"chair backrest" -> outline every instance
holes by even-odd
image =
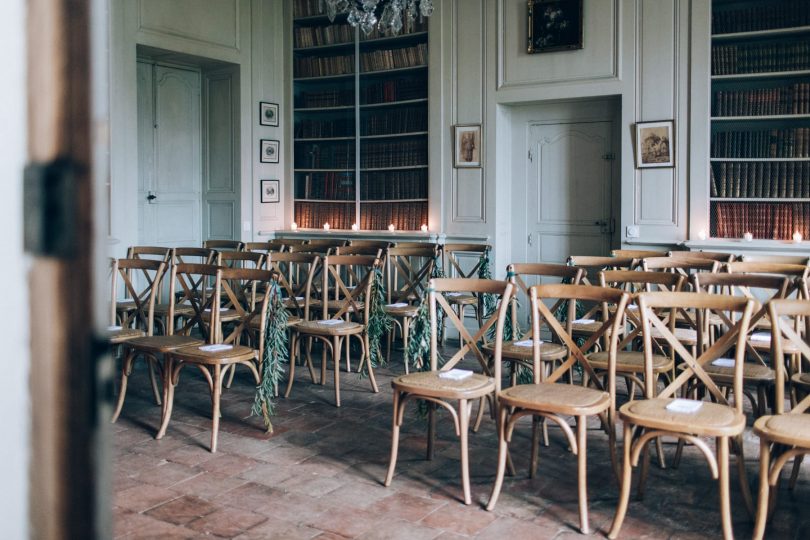
[[[163,261],[170,265],[174,255],[174,248],[154,246],[130,246],[127,251],[127,259],[147,259]]]
[[[352,239],[354,240],[349,240],[347,246],[356,247],[376,248],[384,250],[391,246],[391,242],[383,240],[357,239]]]
[[[489,374],[488,357],[479,349],[479,343],[486,342],[490,329],[495,326],[503,309],[502,303],[511,297],[514,285],[506,281],[475,278],[436,278],[430,280],[428,288],[430,319],[430,371],[446,371],[452,369],[469,353],[473,354],[485,374]],[[443,293],[470,293],[480,296],[484,294],[494,295],[496,302],[496,308],[490,317],[486,319],[474,335],[469,332],[446,299]],[[438,363],[438,315],[440,309],[446,325],[449,325],[459,332],[460,340],[460,349],[439,368]]]
[[[304,253],[315,254],[323,256],[333,253],[337,246],[324,244],[316,244],[314,245],[307,243],[308,244],[292,245],[288,247],[288,253]]]
[[[568,265],[583,269],[584,272],[582,276],[581,281],[586,284],[591,284],[591,279],[595,283],[598,278],[598,272],[605,270],[633,270],[639,263],[639,259],[628,257],[585,256],[579,256],[575,255],[569,257],[567,261]]]
[[[324,257],[321,273],[321,290],[324,296],[328,295],[328,301],[321,302],[321,320],[334,319],[342,319],[347,313],[352,314],[363,324],[367,324],[371,305],[370,296],[374,270],[380,267],[380,260],[373,256],[359,255],[348,255],[340,256],[336,255]],[[305,319],[310,317],[313,284],[308,280],[305,309]],[[353,285],[346,285],[349,280]]]
[[[335,255],[367,255],[374,256],[378,258],[381,258],[385,248],[371,245],[353,245],[335,247]]]
[[[230,330],[227,336],[224,335],[222,325],[218,326],[219,336],[218,342],[229,344],[240,344],[241,336],[251,331],[251,324],[253,320],[259,320],[259,336],[258,343],[259,357],[261,361],[264,343],[263,336],[266,320],[266,310],[270,289],[267,285],[271,282],[273,275],[270,271],[258,269],[228,268],[223,268],[221,272],[221,285],[220,299],[222,303],[226,304],[237,312],[237,319],[229,321]]]
[[[284,252],[287,248],[287,244],[279,239],[259,242],[246,242],[244,251],[249,252],[257,252],[266,254],[273,252]]]
[[[386,274],[387,278],[387,294],[389,303],[418,303],[424,296],[438,256],[438,246],[434,244],[424,244],[417,247],[391,247],[387,249],[385,262],[387,266]]]
[[[420,247],[427,247],[429,246],[436,247],[437,249],[441,248],[439,244],[427,241],[426,242],[416,241],[396,241],[391,247],[403,248]]]
[[[771,352],[772,356],[772,365],[776,373],[776,384],[775,413],[780,414],[784,412],[785,364],[784,354],[785,342],[789,343],[792,349],[796,349],[802,363],[806,366],[810,363],[810,317],[810,300],[779,299],[771,301],[768,306],[770,318],[772,322]],[[810,406],[810,393],[792,408],[791,413],[795,414],[804,413]]]
[[[141,327],[149,336],[153,335],[154,319],[154,309],[157,297],[160,293],[161,282],[167,269],[167,263],[162,261],[143,259],[128,259],[113,260],[112,283],[112,303],[111,324],[115,324],[117,315],[116,302],[119,298],[118,279],[123,283],[126,297],[133,305],[133,309],[124,311],[120,313],[122,327],[128,327],[134,324],[136,328]]]
[[[305,245],[312,247],[310,248],[321,247],[335,248],[348,245],[348,240],[344,239],[326,238],[314,238],[307,241]]]
[[[220,311],[220,299],[222,267],[214,265],[181,263],[172,266],[172,278],[170,286],[170,296],[169,313],[167,325],[167,334],[178,334],[189,335],[196,326],[201,334],[208,343],[215,343],[219,336],[217,331],[209,331],[219,327]],[[175,305],[187,302],[192,308],[194,313],[186,317],[183,326],[175,330]]]
[[[615,363],[618,339],[623,322],[625,310],[630,297],[627,293],[614,288],[583,285],[554,284],[532,286],[529,291],[532,317],[533,380],[536,385],[541,382],[550,383],[557,382],[578,363],[583,369],[583,385],[587,381],[598,388],[609,391],[611,398],[611,411],[615,410]],[[615,307],[611,310],[605,307],[604,312],[612,312],[611,316],[606,320],[580,345],[571,333],[571,321],[574,317],[576,302],[590,302]],[[541,324],[547,325],[551,332],[568,350],[568,357],[546,378],[541,361],[541,349],[540,330]],[[601,378],[595,372],[588,361],[587,353],[604,338],[608,338],[609,364],[609,384],[607,389],[602,388]],[[563,322],[545,303],[552,301],[559,302],[567,302],[567,316]]]
[[[804,265],[806,266],[810,265],[810,256],[804,255],[782,255],[760,254],[753,254],[749,255],[743,255],[741,262],[766,262],[782,264]]]
[[[668,256],[676,258],[699,259],[709,259],[724,263],[732,262],[736,257],[734,253],[720,252],[696,251],[687,251],[683,250],[681,251],[669,251]]]
[[[721,266],[719,262],[712,259],[704,258],[672,257],[654,257],[642,259],[641,266],[644,271],[660,271],[678,273],[687,277],[696,272],[717,272]]]
[[[266,253],[257,252],[236,251],[224,251],[220,253],[220,265],[229,268],[260,269],[264,269]]]
[[[529,305],[529,287],[538,284],[549,284],[548,282],[543,283],[543,279],[551,278],[557,283],[579,284],[585,274],[585,270],[581,268],[564,264],[548,263],[513,263],[507,266],[507,280],[516,285],[511,301],[511,320],[512,326],[510,335],[513,340],[522,337],[532,337],[531,327],[525,336],[521,336],[519,322],[520,318],[518,313],[520,297],[523,296],[525,300],[525,305]],[[555,312],[562,305],[562,301],[558,301],[550,308]]]
[[[651,332],[654,327],[660,336],[658,340],[675,350],[683,361],[683,370],[657,396],[661,398],[675,397],[690,380],[698,379],[717,402],[728,405],[725,395],[703,368],[719,358],[730,349],[735,347],[733,385],[734,409],[742,414],[743,397],[743,366],[746,349],[746,339],[754,303],[752,299],[704,293],[686,292],[645,292],[637,295],[643,328],[645,371],[644,376],[645,396],[654,397],[653,352]],[[677,311],[695,311],[697,319],[697,357],[687,350],[674,334],[673,322]],[[741,314],[737,322],[708,348],[709,330],[708,322],[713,314],[718,315],[732,312]],[[669,312],[669,324],[661,320],[660,314]]]
[[[235,251],[243,251],[245,246],[243,242],[236,240],[218,240],[210,239],[203,242],[203,248],[214,249],[220,251],[230,250]]]
[[[219,252],[213,249],[208,248],[190,247],[178,247],[174,249],[174,255],[173,264],[204,264],[219,265]]]
[[[666,252],[658,250],[648,250],[626,249],[615,249],[610,251],[613,257],[640,259],[650,257],[667,256]]]
[[[471,278],[477,277],[484,257],[490,250],[491,246],[484,244],[466,244],[457,243],[453,244],[446,244],[442,247],[443,261],[443,268],[445,273],[448,277]],[[472,266],[468,265],[465,267],[463,259],[465,255],[470,255],[477,256],[475,262]]]
[[[307,287],[311,279],[316,279],[320,276],[321,260],[320,256],[308,253],[271,253],[266,267],[273,274],[281,289],[287,309],[299,316],[303,316],[305,311],[305,301],[307,297]],[[317,288],[314,292],[318,292],[316,299],[320,299],[320,282],[315,281]]]
[[[806,299],[810,298],[810,291],[808,291],[808,285],[810,282],[810,266],[790,264],[765,262],[733,262],[725,265],[725,270],[730,273],[739,273],[760,274],[784,276],[792,279],[793,283],[784,297],[789,297],[795,295]]]

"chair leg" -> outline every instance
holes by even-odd
[[[164,355],[164,403],[162,413],[161,424],[155,438],[160,439],[165,435],[169,423],[173,408],[174,390],[175,389],[173,372],[174,370],[174,364],[170,355]]]
[[[802,462],[804,458],[804,454],[801,454],[794,457],[794,460],[791,474],[789,482],[789,490],[794,491],[798,478]]]
[[[529,478],[535,478],[539,459],[539,445],[541,433],[540,432],[540,418],[536,416],[532,416],[532,426],[531,449],[531,453],[529,471]]]
[[[588,510],[587,479],[587,452],[586,448],[587,440],[587,416],[579,416],[576,418],[577,424],[577,457],[578,479],[578,497],[580,520],[580,529],[582,534],[590,534]]]
[[[752,493],[751,492],[745,467],[744,452],[742,436],[740,435],[734,439],[733,447],[735,451],[735,457],[741,490],[746,508],[751,518],[755,518],[755,510]]]
[[[770,470],[770,443],[764,438],[760,438],[760,455],[759,494],[757,504],[757,509],[753,536],[753,540],[762,540],[767,521],[769,490],[768,477]]]
[[[639,500],[643,499],[647,479],[649,470],[649,463],[650,459],[649,454],[649,449],[650,445],[648,441],[642,450],[640,456],[640,469],[639,482],[637,488],[637,496]]]
[[[155,373],[155,361],[154,357],[149,356],[147,359],[148,366],[150,378],[150,382],[153,393],[154,398],[157,405],[161,405],[161,397],[159,389],[158,391],[157,379]]]
[[[333,355],[334,373],[335,401],[337,407],[341,407],[340,396],[340,374],[341,352],[341,348],[342,340],[338,335],[333,338],[332,357]]]
[[[479,406],[476,415],[475,421],[473,424],[472,430],[474,433],[478,433],[483,417],[483,413],[485,401],[486,396],[482,396],[479,400]]]
[[[731,516],[731,505],[729,489],[729,442],[727,437],[718,437],[716,442],[717,446],[719,477],[718,476],[721,518],[724,540],[733,540],[733,536]]]
[[[409,331],[410,317],[403,317],[402,328],[403,353],[403,357],[405,368],[405,373],[408,374],[409,372],[409,368],[407,354],[409,342]]]
[[[121,379],[119,387],[119,392],[116,407],[111,419],[111,423],[115,423],[120,415],[124,402],[127,388],[128,378],[131,373],[131,367],[136,355],[135,350],[130,350],[122,362],[122,366]]]
[[[210,449],[211,453],[216,453],[217,447],[218,433],[220,421],[220,408],[221,394],[223,382],[223,376],[220,364],[214,364],[212,400],[212,425],[211,444]]]
[[[632,478],[632,469],[630,459],[632,443],[632,427],[628,422],[624,422],[623,435],[623,459],[621,472],[622,476],[619,499],[616,512],[608,535],[608,539],[615,540],[618,536],[628,509]]]
[[[469,470],[468,447],[469,425],[470,408],[466,399],[461,399],[458,404],[460,431],[460,444],[461,472],[463,493],[464,503],[467,505],[471,504],[471,496]]]
[[[426,460],[432,460],[434,456],[435,448],[434,449],[435,439],[436,423],[435,412],[436,406],[434,403],[428,402],[428,424],[427,447],[427,451]]]
[[[492,511],[496,504],[502,487],[506,466],[508,451],[508,447],[505,435],[507,419],[508,408],[504,406],[499,406],[497,428],[499,440],[498,453],[498,463],[495,481],[486,510]]]
[[[288,364],[289,365],[288,372],[288,381],[284,396],[285,398],[289,398],[293,384],[295,372],[295,366],[297,357],[300,356],[299,352],[300,344],[297,337],[293,337],[290,349],[290,356]],[[311,370],[311,372],[314,381],[314,375]],[[310,364],[310,370],[312,369]]]
[[[374,393],[378,393],[379,389],[376,380],[371,360],[371,352],[369,339],[368,334],[364,334],[360,339],[363,350],[363,357],[367,364],[368,376]]]
[[[387,488],[391,484],[395,469],[398,455],[398,450],[400,426],[398,421],[399,415],[400,392],[398,390],[394,390],[393,395],[393,410],[392,433],[391,452],[390,454],[389,465],[384,484]]]
[[[225,389],[230,389],[232,385],[234,379],[236,368],[235,370],[235,365],[233,365],[228,369],[225,370],[229,372],[228,375],[227,381],[224,385]]]

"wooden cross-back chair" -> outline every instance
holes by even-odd
[[[243,251],[245,247],[244,242],[237,240],[220,240],[210,239],[203,242],[203,247],[209,249],[214,249],[218,251]]]
[[[219,252],[212,249],[196,247],[178,247],[173,249],[171,265],[174,266],[178,264],[204,264],[219,265]],[[165,302],[161,302],[156,305],[155,310],[156,329],[162,333],[167,335],[167,320],[170,304]],[[178,324],[179,320],[193,314],[193,309],[190,305],[174,302],[174,308],[175,326]],[[169,285],[164,281],[164,290]]]
[[[630,258],[639,260],[648,257],[652,257],[667,256],[666,252],[658,250],[648,250],[626,249],[615,249],[611,251],[611,256],[618,258]]]
[[[308,246],[313,249],[315,248],[322,247],[335,248],[348,245],[348,240],[344,239],[336,238],[314,238],[308,240],[304,245]]]
[[[717,272],[722,267],[720,262],[710,258],[704,258],[681,256],[676,257],[652,257],[641,259],[641,266],[644,271],[662,271],[678,273],[687,277],[687,278],[696,272]]]
[[[791,287],[791,281],[786,277],[776,275],[719,273],[715,274],[698,273],[692,276],[694,291],[715,294],[721,294],[751,299],[754,303],[754,311],[749,322],[749,334],[746,339],[746,357],[753,361],[746,361],[743,366],[743,392],[750,400],[755,418],[765,413],[768,392],[772,390],[776,378],[772,363],[763,358],[762,353],[771,353],[771,340],[756,339],[760,335],[754,331],[761,320],[767,320],[768,303],[774,300],[785,298]],[[704,369],[721,388],[732,388],[733,384],[734,367],[721,359],[718,363],[711,363]],[[716,315],[721,319],[721,334],[736,323],[734,315],[721,312]],[[756,395],[750,392],[751,387],[755,389]],[[796,350],[791,348],[791,353],[796,354]]]
[[[743,255],[740,262],[763,262],[781,264],[790,264],[807,266],[810,265],[810,257],[806,255],[783,255],[761,254],[752,254],[748,255]]]
[[[759,493],[753,539],[759,540],[763,538],[767,522],[775,508],[776,492],[782,467],[793,458],[793,469],[790,480],[791,490],[795,485],[804,456],[810,452],[810,392],[795,402],[789,413],[784,413],[784,396],[782,392],[785,386],[784,370],[776,369],[776,394],[774,415],[761,417],[754,423],[753,432],[760,438],[760,458]],[[810,300],[781,299],[770,302],[768,306],[769,316],[772,323],[772,357],[774,366],[782,366],[785,361],[784,355],[787,348],[798,350],[804,363],[810,362]],[[807,384],[795,373],[791,382],[807,388]]]
[[[347,245],[353,247],[375,248],[385,250],[393,245],[390,241],[382,240],[360,239],[349,239]]]
[[[441,249],[443,261],[443,271],[448,278],[477,278],[484,258],[491,251],[491,246],[484,244],[472,244],[452,243],[443,245]],[[447,297],[448,302],[456,309],[458,317],[463,319],[466,307],[472,307],[479,327],[483,324],[484,313],[483,298],[480,294],[456,292]],[[475,263],[465,266],[463,259],[470,256],[475,257]],[[444,340],[444,331],[442,331],[442,343]]]
[[[305,299],[308,277],[313,265],[319,266],[320,257],[314,254],[302,253],[274,253],[268,258],[267,269],[272,272],[282,291],[284,306],[295,319],[299,320],[304,316]],[[320,290],[319,286],[317,291],[310,291],[316,293]],[[317,294],[318,299],[322,298]]]
[[[428,282],[432,275],[436,261],[439,255],[438,246],[434,244],[424,244],[417,247],[389,247],[386,252],[386,282],[387,304],[384,311],[392,318],[394,325],[387,337],[387,345],[386,358],[390,359],[392,345],[397,329],[401,333],[404,352],[408,350],[410,322],[416,317],[420,303],[425,297]],[[409,373],[407,354],[404,354],[404,361],[405,373]]]
[[[219,254],[221,267],[232,269],[264,269],[265,263],[266,253],[258,252],[234,251],[224,251]],[[221,296],[220,319],[221,323],[227,323],[240,317],[238,309],[239,303],[244,304],[244,299],[248,298],[252,295],[255,295],[256,291],[246,290],[242,290],[246,285],[247,281],[232,285],[237,292],[235,293],[239,302],[235,303],[232,299],[225,295]],[[266,285],[266,282],[259,285],[259,289],[262,293]]]
[[[795,295],[800,298],[810,299],[810,292],[807,291],[810,284],[810,266],[806,265],[764,262],[733,262],[725,265],[725,270],[730,273],[762,274],[784,276],[794,280],[785,296],[791,296]]]
[[[258,242],[246,242],[244,251],[249,252],[257,252],[265,254],[265,256],[270,253],[278,253],[283,252],[288,249],[288,245],[283,239],[275,239],[271,240]]]
[[[168,264],[171,264],[174,254],[174,248],[157,246],[130,246],[127,251],[127,259],[141,259],[158,260]]]
[[[205,301],[207,290],[202,290],[195,294],[195,283],[204,288],[208,276],[216,277],[220,270],[218,266],[180,263],[172,266],[168,310],[166,316],[166,332],[162,335],[149,334],[128,340],[124,343],[124,353],[118,399],[111,421],[116,422],[122,410],[126,393],[128,380],[135,360],[140,356],[144,357],[149,364],[153,390],[157,404],[161,403],[156,383],[152,374],[154,368],[160,367],[165,380],[165,354],[182,347],[203,344],[202,340],[189,336],[193,327],[198,322],[205,336],[207,336],[205,317],[211,318],[213,313],[204,311],[204,305],[213,303],[213,294]],[[179,328],[175,329],[175,306],[187,299],[191,313],[184,317],[186,324]],[[178,297],[175,293],[176,282],[184,289],[184,294]]]
[[[753,507],[745,470],[742,437],[746,423],[742,402],[743,366],[746,338],[755,301],[745,298],[686,292],[644,292],[637,297],[642,319],[645,357],[645,399],[637,399],[622,405],[618,414],[623,423],[623,458],[619,504],[608,536],[613,540],[618,537],[627,510],[630,494],[633,468],[641,461],[641,476],[638,486],[639,496],[643,494],[648,466],[648,443],[654,439],[669,436],[690,442],[707,458],[712,476],[719,482],[721,521],[725,540],[733,539],[729,490],[729,443],[737,456],[737,469],[746,506]],[[652,328],[656,328],[684,362],[685,368],[656,397],[652,387]],[[699,354],[691,354],[673,333],[674,313],[678,310],[692,310],[698,315]],[[706,366],[719,358],[734,347],[733,406],[705,370]],[[740,313],[735,324],[709,347],[704,347],[708,340],[708,314]],[[701,401],[673,398],[697,378],[714,401]],[[706,436],[716,440],[716,456],[705,441]],[[662,312],[669,312],[668,325],[660,316]]]
[[[293,334],[289,379],[285,397],[289,396],[294,378],[295,358],[300,355],[301,340],[307,339],[306,362],[311,365],[309,342],[314,339],[323,343],[320,384],[325,384],[327,357],[331,355],[334,369],[335,403],[337,407],[341,406],[339,377],[342,346],[349,347],[352,335],[360,342],[361,355],[359,370],[366,366],[373,392],[379,392],[374,373],[374,367],[369,358],[369,337],[367,331],[370,308],[370,296],[374,271],[381,263],[374,256],[348,255],[343,256],[327,256],[322,259],[320,272],[316,271],[319,264],[313,264],[308,277],[305,295],[304,320],[292,328]],[[342,270],[349,272],[356,284],[351,290],[346,286]],[[314,290],[318,286],[322,300],[316,301]],[[320,286],[315,282],[318,273],[320,277]],[[327,297],[324,291],[333,291]]]
[[[674,258],[681,258],[698,260],[703,259],[713,260],[722,263],[728,263],[734,261],[736,257],[734,253],[722,252],[694,251],[680,251],[674,250],[668,252],[668,256]]]
[[[333,243],[326,244],[308,244],[292,245],[288,247],[288,253],[303,253],[314,254],[324,256],[334,253],[335,250],[338,246]]]
[[[496,327],[495,341],[502,340],[503,322],[514,287],[510,282],[485,279],[453,278],[429,280],[428,295],[430,315],[430,351],[429,370],[417,371],[394,378],[392,382],[393,394],[392,441],[390,461],[384,485],[390,487],[394,474],[398,455],[399,435],[407,404],[415,399],[428,402],[427,460],[433,459],[434,453],[436,422],[435,417],[437,406],[447,410],[453,419],[456,435],[460,437],[461,474],[464,504],[471,504],[468,451],[468,436],[473,402],[479,401],[479,415],[485,397],[494,397],[495,383],[490,374],[487,358],[479,347],[479,342],[485,339],[491,328]],[[499,297],[497,309],[473,336],[468,330],[444,295],[454,292],[461,292],[471,294],[491,294]],[[445,318],[460,334],[460,349],[440,366],[438,361],[439,333],[437,315],[441,310]],[[481,373],[465,373],[464,378],[457,380],[446,377],[459,372],[452,370],[468,355],[473,356],[472,367],[480,369]],[[500,363],[500,349],[497,348],[495,362]]]
[[[113,324],[117,321],[122,330],[127,328],[140,329],[151,335],[154,318],[154,310],[160,291],[161,283],[167,268],[166,262],[155,260],[130,258],[117,260],[113,264],[112,287],[113,298],[112,308]],[[119,277],[124,286],[122,291],[118,292],[118,283]]]
[[[493,510],[499,496],[507,463],[508,445],[517,421],[524,416],[540,417],[553,422],[561,428],[572,451],[577,457],[578,490],[580,529],[583,534],[590,533],[587,497],[587,420],[589,416],[599,416],[608,434],[611,458],[615,468],[615,361],[617,341],[629,295],[617,289],[580,285],[558,284],[554,285],[536,285],[530,288],[533,337],[532,342],[533,381],[529,384],[520,384],[501,390],[500,363],[495,364],[495,381],[498,405],[499,451],[497,475],[487,509]],[[611,315],[580,347],[571,330],[577,300],[614,305]],[[567,351],[566,360],[549,375],[540,363],[543,344],[539,338],[541,322],[548,326],[557,339],[565,345]],[[587,354],[602,336],[609,336],[610,373],[609,385],[602,387],[590,365]],[[567,383],[562,380],[576,363],[583,368],[582,385],[571,380]],[[561,321],[545,302],[558,302],[566,301],[568,315]],[[568,416],[576,419],[576,435],[567,421]],[[596,388],[588,387],[587,376],[591,377]],[[533,460],[538,446],[532,444]]]
[[[228,371],[232,374],[238,364],[248,368],[257,386],[261,381],[260,373],[264,347],[263,339],[258,341],[256,348],[241,344],[243,337],[248,334],[254,321],[259,321],[260,336],[264,329],[269,291],[265,286],[260,298],[255,295],[259,285],[266,283],[272,278],[271,272],[262,269],[220,268],[214,277],[213,306],[226,302],[225,297],[238,313],[238,317],[231,320],[230,329],[226,332],[219,312],[215,310],[211,313],[209,334],[206,345],[195,345],[173,350],[166,355],[167,359],[164,371],[164,387],[165,403],[160,428],[156,437],[160,439],[165,435],[173,409],[175,389],[178,383],[181,370],[188,365],[199,369],[207,381],[212,398],[212,426],[210,452],[216,452],[221,413],[220,408],[222,390]],[[251,290],[253,295],[246,297],[240,293],[245,290]]]

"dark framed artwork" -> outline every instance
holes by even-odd
[[[673,136],[674,126],[674,120],[636,123],[636,168],[674,167],[674,140]]]
[[[537,53],[583,49],[583,0],[528,0],[528,53]]]
[[[260,203],[276,203],[280,202],[280,191],[279,180],[275,179],[260,180]]]
[[[264,102],[260,102],[260,125],[276,127],[279,126],[279,105],[275,103]]]
[[[279,146],[280,144],[278,140],[260,140],[260,162],[265,163],[279,163]]]

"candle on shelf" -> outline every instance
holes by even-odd
[[[792,237],[794,243],[798,243],[802,242],[803,238],[802,234],[800,232],[796,231],[793,235]]]
[[[330,229],[330,225],[328,222],[323,224],[323,229],[328,231]]]
[[[705,230],[701,229],[698,233],[698,238],[701,240],[705,240],[707,239],[707,235]]]
[[[394,224],[389,224],[388,229],[390,232],[394,232],[395,230],[396,229]]]
[[[429,232],[428,231],[428,226],[426,224],[422,224],[424,225],[421,225],[421,231],[425,233]]]
[[[290,226],[291,230],[297,230],[298,226],[296,222],[292,222]]]
[[[353,223],[351,226],[352,231],[358,231],[359,229],[359,225],[357,223]]]
[[[751,242],[753,239],[753,234],[750,232],[745,232],[743,236],[743,239],[747,242]]]

